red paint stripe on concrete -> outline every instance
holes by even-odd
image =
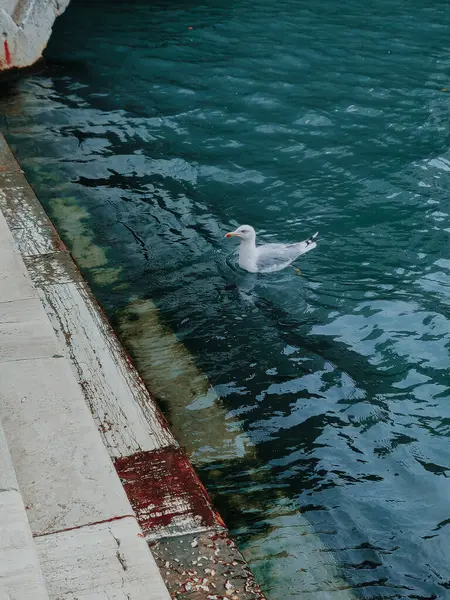
[[[187,457],[180,448],[167,447],[159,450],[137,453],[131,456],[117,459],[115,465],[144,534],[156,537],[189,533],[200,528],[225,527],[220,515],[215,511],[208,494],[198,478]]]
[[[11,56],[9,48],[8,41],[6,40],[4,40],[4,52],[6,64],[9,66],[11,65]]]
[[[94,526],[128,518],[136,519],[136,516],[133,514],[125,514],[127,515],[122,515],[103,520],[88,523],[81,525],[63,529],[41,533],[33,535],[33,537],[41,537],[60,533],[80,529],[86,527]]]

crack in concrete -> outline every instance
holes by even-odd
[[[120,549],[121,544],[120,539],[119,539],[115,536],[111,530],[109,530],[110,533],[117,545],[116,556],[124,571],[128,571],[128,566],[125,558],[121,552]]]

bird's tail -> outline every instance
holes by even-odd
[[[303,254],[310,251],[317,247],[317,240],[318,232],[317,232],[311,236],[299,244],[301,244],[301,250],[302,250],[301,254]]]
[[[316,243],[317,240],[316,239],[318,236],[318,232],[315,233],[307,239],[306,238],[305,243],[307,246],[311,244]]]

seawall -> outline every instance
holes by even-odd
[[[183,450],[172,435],[164,419],[31,188],[3,137],[0,136],[0,421],[0,448],[3,464],[11,465],[0,482],[0,520],[17,524],[10,534],[0,539],[0,556],[8,556],[19,531],[22,546],[15,548],[15,560],[2,562],[0,573],[0,590],[19,600],[32,598],[69,599],[165,600],[169,598],[217,600],[225,598],[256,600],[264,597]]]
[[[0,73],[14,69],[28,67],[35,63],[42,57],[42,53],[50,37],[54,21],[67,7],[70,0],[3,0],[0,4]]]

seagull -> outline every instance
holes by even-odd
[[[316,239],[319,233],[317,232],[313,235],[304,241],[292,244],[264,244],[256,247],[256,233],[253,227],[249,225],[241,225],[236,230],[225,235],[226,238],[235,237],[240,237],[239,260],[239,266],[246,271],[253,273],[268,273],[278,271],[283,269],[290,265],[297,258],[301,255],[317,247]]]

